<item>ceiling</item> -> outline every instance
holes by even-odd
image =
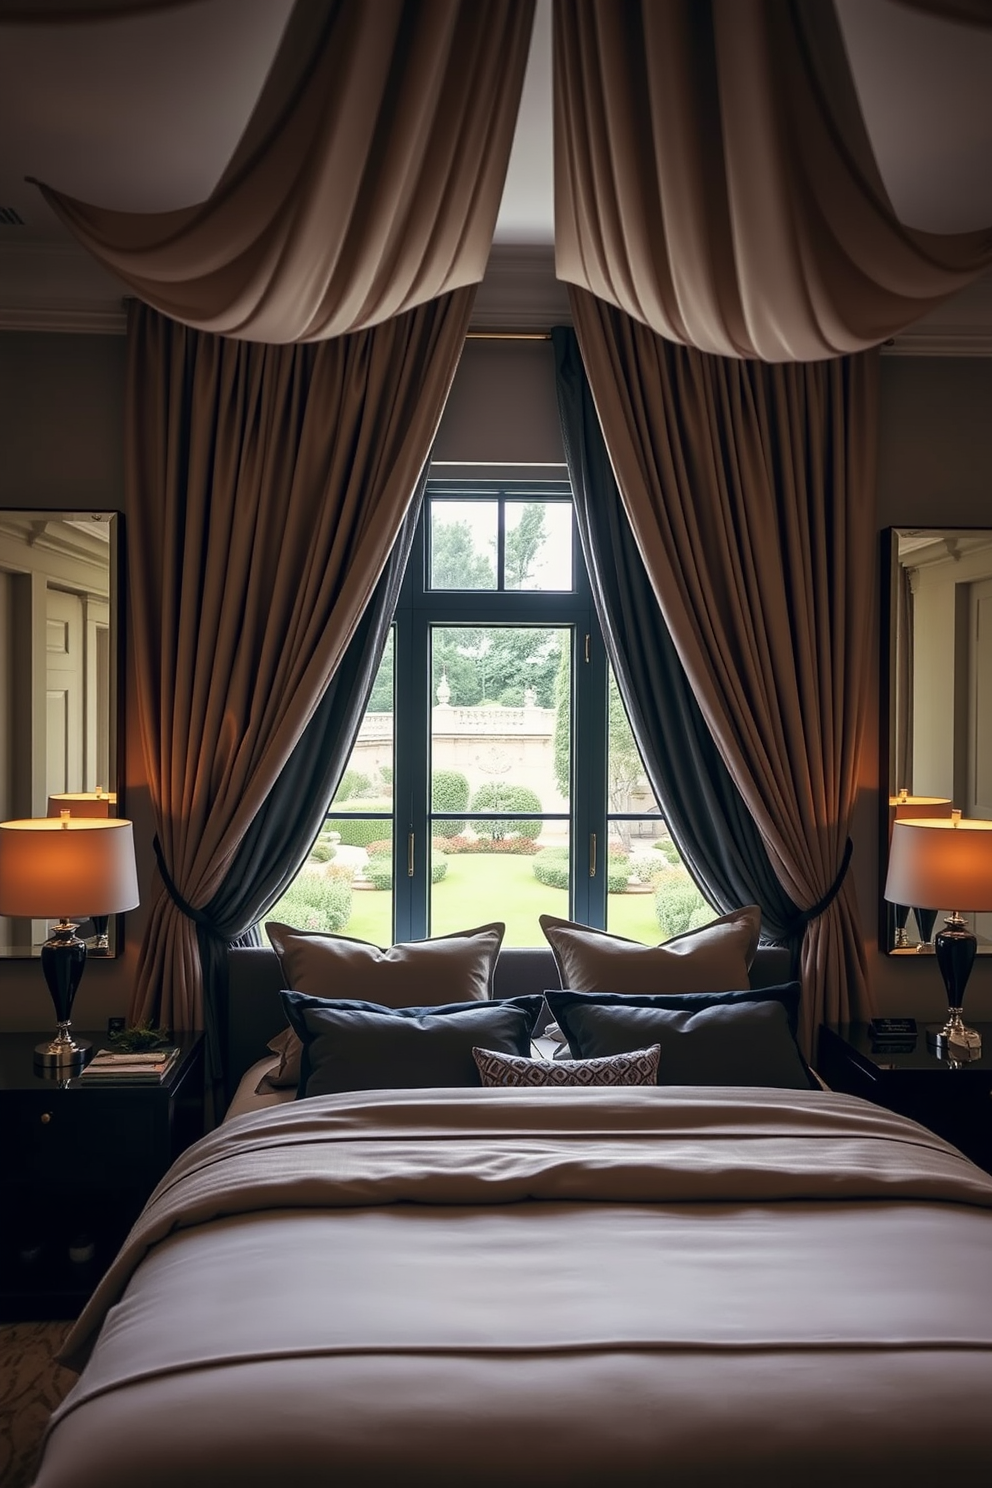
[[[10,209],[21,221],[0,227],[0,327],[28,319],[100,302],[107,316],[122,287],[77,247],[25,176],[32,175],[72,195],[108,207],[150,212],[202,201],[223,171],[259,92],[294,0],[192,0],[184,5],[127,19],[68,25],[0,24],[0,209]],[[943,233],[987,226],[992,215],[992,32],[933,18],[892,0],[835,0],[864,116],[885,184],[900,218],[913,226]],[[545,278],[544,300],[552,290],[551,0],[537,0],[537,16],[517,130],[495,236],[492,270],[496,281],[510,266]],[[977,328],[972,349],[992,353],[992,282],[986,279],[936,314],[941,327]]]

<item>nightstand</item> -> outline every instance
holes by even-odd
[[[64,1084],[34,1068],[34,1046],[47,1037],[42,1033],[4,1033],[0,1043],[0,1319],[65,1319],[76,1316],[115,1254],[150,1193],[176,1156],[203,1132],[203,1034],[176,1035],[181,1054],[161,1083],[87,1086],[76,1077]],[[96,1048],[107,1045],[106,1034],[83,1032]]]
[[[873,1045],[867,1023],[820,1025],[817,1071],[833,1090],[856,1095],[914,1119],[953,1144],[984,1169],[992,1174],[992,1023],[973,1024],[982,1035],[983,1057],[956,1068],[928,1048],[925,1026],[921,1024],[914,1044],[906,1048]]]

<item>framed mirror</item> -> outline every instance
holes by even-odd
[[[121,716],[120,586],[123,517],[111,512],[0,510],[0,820],[57,815],[62,808],[74,815],[119,815],[122,811],[119,725]],[[48,922],[0,917],[0,958],[35,957],[48,933]],[[100,924],[80,918],[78,934],[86,939],[89,955],[115,956],[121,949],[121,916]]]
[[[915,955],[932,950],[932,932],[957,905],[929,911],[888,904],[883,897],[892,824],[900,817],[949,816],[956,807],[964,818],[992,819],[992,529],[889,528],[883,535],[883,691],[880,734],[883,754],[881,765],[880,942],[882,950],[895,955]],[[979,954],[992,954],[992,914],[965,915],[978,939]]]

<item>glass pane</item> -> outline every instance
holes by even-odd
[[[536,917],[542,912],[567,914],[568,821],[548,819],[548,813],[568,813],[571,738],[570,633],[566,627],[432,627],[431,799],[434,858],[432,863],[431,934],[438,934],[497,918],[507,921],[507,944],[538,946],[544,942]],[[564,849],[564,887],[558,887],[561,870],[550,885],[535,877],[534,862],[545,849]]]
[[[430,906],[430,934],[441,935],[495,920],[505,921],[504,946],[533,947],[547,945],[537,918],[543,913],[569,918],[569,838],[567,821],[544,821],[539,837],[524,853],[513,847],[501,853],[491,845],[481,852],[466,845],[466,836],[459,839],[435,836]]]
[[[647,943],[656,943],[711,921],[717,914],[706,902],[687,871],[672,840],[644,770],[611,667],[609,677],[608,786],[609,830],[609,876],[607,900],[607,929],[613,933]],[[614,813],[630,814],[631,819],[618,819]]]
[[[454,501],[431,499],[430,504],[429,562],[429,588],[443,590],[493,590],[497,588],[496,565],[498,522],[498,502],[494,499],[474,501]]]
[[[573,587],[572,562],[572,510],[570,502],[506,501],[505,511],[504,588],[509,591],[570,591]]]
[[[307,929],[339,932],[386,946],[392,942],[393,908],[392,877],[393,688],[394,646],[391,632],[359,732],[328,815],[306,862],[282,898],[273,906],[266,918]]]

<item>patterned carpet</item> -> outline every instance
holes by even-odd
[[[68,1322],[26,1322],[0,1325],[0,1483],[5,1488],[26,1488],[32,1481],[43,1430],[49,1415],[74,1383],[76,1376],[56,1363],[55,1356],[70,1326]]]

